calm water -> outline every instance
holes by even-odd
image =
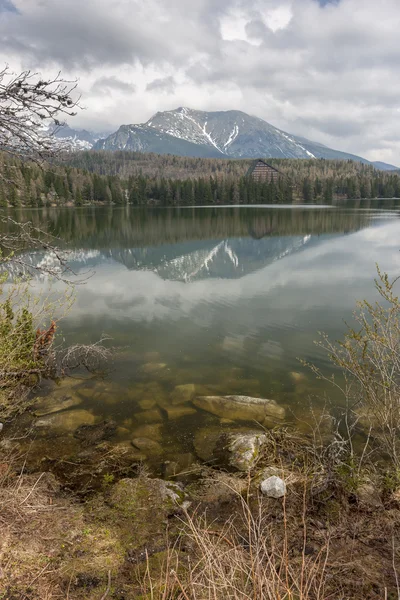
[[[166,456],[193,451],[192,439],[200,427],[218,425],[221,421],[208,413],[188,410],[181,416],[167,412],[176,385],[195,384],[200,394],[242,394],[272,398],[286,407],[287,420],[309,420],[310,401],[316,409],[324,403],[324,394],[328,393],[334,405],[342,401],[301,366],[299,358],[315,363],[328,373],[333,370],[325,355],[314,343],[320,330],[337,339],[344,331],[344,320],[350,321],[356,299],[375,299],[373,283],[376,262],[392,275],[400,274],[400,204],[392,200],[322,208],[283,207],[154,209],[114,208],[50,209],[20,212],[13,216],[47,226],[66,241],[71,252],[71,264],[78,276],[93,271],[86,283],[77,287],[74,306],[61,325],[66,342],[94,342],[103,334],[110,335],[115,348],[113,364],[106,380],[93,379],[67,384],[81,403],[63,413],[88,410],[94,419],[113,418],[120,427],[112,439],[120,443],[138,435],[158,439]],[[37,252],[31,260],[51,262],[51,257]],[[58,436],[78,444],[67,429]],[[50,386],[46,386],[41,395],[48,395]],[[189,402],[180,407],[194,409]]]

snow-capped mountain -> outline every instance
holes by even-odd
[[[51,135],[65,142],[66,142],[66,148],[68,148],[72,151],[83,150],[88,150],[92,148],[96,142],[104,136],[104,134],[98,134],[82,129],[74,129],[66,125],[63,126],[54,128],[54,126],[47,131],[47,134]]]
[[[288,158],[324,158],[351,159],[367,163],[368,161],[358,156],[330,149],[323,145],[282,131],[262,119],[234,110],[229,111],[205,112],[182,107],[170,111],[158,112],[145,123],[138,125],[122,125],[116,132],[94,144],[93,148],[107,150],[126,150],[175,154],[183,156],[200,156],[234,158],[255,158],[259,157]]]
[[[69,265],[79,278],[82,273],[86,276],[98,270],[102,265],[116,263],[124,265],[128,270],[143,271],[152,271],[165,280],[174,280],[188,283],[209,278],[230,279],[241,278],[291,254],[301,251],[307,245],[318,243],[321,238],[310,235],[296,236],[270,237],[260,240],[249,238],[228,238],[220,240],[202,240],[157,246],[122,248],[87,249],[79,248],[69,252],[66,257]],[[3,265],[11,277],[28,276],[41,279],[47,278],[46,272],[59,272],[59,263],[54,253],[43,251],[31,251],[21,255],[19,264],[11,263]]]

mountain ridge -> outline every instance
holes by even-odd
[[[182,106],[172,110],[157,112],[145,123],[121,125],[117,130],[106,137],[97,140],[95,135],[89,140],[88,132],[83,131],[83,147],[96,150],[117,151],[122,150],[207,158],[278,158],[312,159],[318,158],[355,161],[373,165],[381,170],[397,169],[393,166],[382,162],[373,163],[360,156],[330,148],[322,144],[283,131],[260,118],[238,110],[216,111],[202,111]],[[76,130],[70,130],[74,135],[75,146],[78,146],[78,137]]]
[[[187,147],[187,142],[201,148],[201,156],[232,158],[297,158],[301,159],[324,158],[350,159],[369,164],[367,160],[359,156],[334,150],[316,142],[284,132],[262,119],[237,110],[217,111],[201,111],[182,106],[172,110],[157,112],[146,122],[141,124],[123,125],[115,132],[106,138],[98,141],[92,148],[96,150],[134,150],[173,154],[184,156],[193,156],[194,146]],[[156,145],[154,136],[158,137]]]

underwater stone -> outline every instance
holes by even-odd
[[[64,391],[63,395],[56,394],[40,399],[33,409],[35,416],[39,416],[39,417],[69,409],[79,405],[82,403],[82,399],[72,394],[66,394]]]
[[[140,424],[155,423],[160,423],[163,419],[161,412],[158,408],[154,408],[156,409],[147,410],[133,414],[133,420]]]
[[[192,407],[188,406],[183,406],[177,405],[179,406],[164,406],[162,410],[166,413],[168,420],[173,420],[178,419],[185,416],[196,414],[197,411]]]
[[[74,433],[74,437],[80,440],[83,444],[87,446],[94,445],[104,440],[108,439],[114,435],[117,429],[117,424],[113,421],[106,421],[106,420],[100,423],[92,425],[86,425],[86,424],[79,426]]]
[[[273,498],[280,498],[286,495],[286,485],[284,481],[279,477],[275,476],[271,476],[261,482],[260,487],[262,493],[267,496]]]
[[[149,410],[155,407],[157,403],[156,400],[152,397],[145,397],[138,402],[139,407],[143,409],[144,410]]]
[[[157,442],[148,438],[134,438],[131,443],[134,447],[143,452],[150,455],[154,455],[162,453],[162,449],[161,445]]]
[[[34,424],[35,427],[40,428],[47,428],[51,432],[52,429],[56,430],[75,431],[80,425],[90,425],[95,423],[96,418],[89,410],[77,409],[70,411],[66,411],[45,416],[37,420]]]
[[[133,430],[133,438],[148,438],[152,440],[158,441],[162,441],[162,431],[163,423],[157,423],[155,424],[150,424],[142,425],[138,427]]]
[[[196,385],[192,383],[190,384],[185,384],[176,386],[171,394],[171,400],[173,405],[185,404],[191,401],[195,397],[196,393]]]
[[[303,383],[307,381],[307,378],[305,374],[300,372],[294,371],[293,371],[288,374],[294,383]]]
[[[192,402],[198,407],[220,417],[233,420],[256,421],[262,424],[266,420],[268,426],[270,423],[270,419],[282,420],[285,415],[285,409],[277,404],[276,401],[269,399],[255,398],[247,396],[237,395],[229,396],[199,396]]]
[[[144,374],[156,374],[162,371],[167,367],[167,363],[158,363],[148,362],[150,363],[146,363],[139,368],[140,372]]]

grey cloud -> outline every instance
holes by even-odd
[[[96,80],[91,89],[91,93],[100,93],[106,89],[112,90],[116,90],[128,93],[134,93],[137,87],[132,83],[127,82],[120,79],[114,76],[108,76],[110,77],[103,76]]]
[[[246,24],[245,29],[248,37],[256,39],[263,39],[267,34],[268,30],[265,24],[260,20],[253,19]]]
[[[157,91],[163,93],[172,94],[176,88],[176,84],[175,80],[173,76],[169,76],[164,78],[158,78],[149,83],[146,87],[146,91]]]
[[[17,15],[13,15],[6,21],[0,22],[0,41],[3,51],[9,50],[22,52],[24,56],[42,64],[58,63],[65,68],[91,69],[95,66],[106,65],[131,64],[136,60],[145,65],[156,62],[168,62],[175,63],[197,46],[200,50],[213,47],[210,24],[203,14],[207,2],[198,0],[192,4],[190,10],[183,9],[183,1],[172,2],[171,11],[166,11],[165,6],[156,0],[152,0],[144,4],[138,0],[127,2],[115,0],[100,4],[95,0],[71,0],[67,3],[62,0],[29,0],[33,3]],[[216,29],[212,28],[215,37]]]

